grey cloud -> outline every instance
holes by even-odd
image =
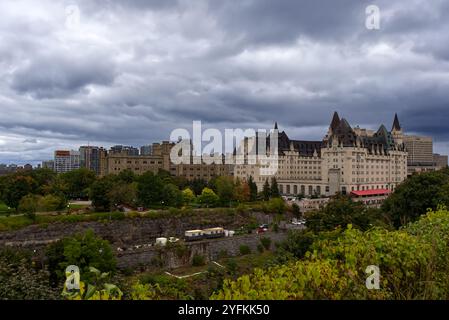
[[[320,139],[324,135],[333,111],[337,110],[353,124],[377,128],[382,122],[389,128],[396,111],[406,131],[433,136],[440,151],[449,144],[448,109],[449,54],[445,46],[449,24],[444,18],[448,10],[447,2],[416,0],[408,2],[380,0],[368,1],[287,1],[255,0],[233,1],[94,1],[80,0],[81,20],[80,30],[64,30],[64,5],[73,3],[43,0],[39,7],[32,1],[22,1],[31,9],[25,15],[17,3],[0,3],[0,11],[5,12],[0,31],[0,161],[27,161],[51,158],[53,149],[74,147],[87,143],[108,146],[117,143],[140,145],[168,138],[171,130],[180,127],[190,129],[193,120],[202,120],[204,127],[231,128],[271,128],[275,120],[290,136],[300,139]],[[364,26],[366,4],[378,4],[384,14],[380,31],[367,31]]]
[[[109,85],[114,81],[115,75],[115,66],[109,61],[101,57],[92,56],[79,58],[72,58],[59,55],[53,56],[39,57],[29,64],[15,71],[12,76],[12,88],[20,93],[30,94],[38,99],[47,98],[58,98],[68,96],[78,92],[84,89],[89,85]]]

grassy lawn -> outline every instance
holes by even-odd
[[[88,205],[78,204],[70,204],[69,207],[70,205],[70,210],[77,210],[86,209],[90,207]]]
[[[60,222],[67,222],[72,223],[88,221],[97,221],[120,220],[125,218],[124,213],[118,212],[114,212],[110,213],[93,213],[78,215],[37,215],[35,221],[23,215],[19,216],[14,216],[6,217],[4,216],[0,218],[0,231],[8,231],[15,230],[34,224],[45,226],[51,223]]]
[[[9,213],[12,214],[14,210],[8,209],[8,206],[5,204],[1,202],[0,203],[0,215],[5,215]]]
[[[172,218],[195,217],[196,223],[201,224],[213,223],[217,217],[227,217],[228,222],[231,218],[234,220],[240,220],[242,225],[250,225],[253,227],[258,226],[255,222],[255,218],[249,216],[248,212],[243,213],[239,213],[233,208],[205,208],[201,209],[183,208],[172,208],[161,210],[151,210],[147,212],[130,212],[125,214],[121,212],[103,213],[91,213],[67,215],[65,209],[60,215],[38,214],[34,221],[22,215],[8,217],[0,215],[0,231],[5,231],[16,230],[34,224],[44,225],[56,222],[79,222],[90,221],[109,220],[110,216],[114,220],[129,218],[140,218],[151,219]],[[71,211],[73,209],[72,205],[69,206]]]

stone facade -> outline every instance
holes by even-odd
[[[189,163],[175,164],[170,160],[170,154],[171,150],[175,144],[165,141],[160,144],[155,142],[152,146],[152,155],[130,155],[126,152],[118,153],[110,153],[104,157],[105,167],[102,172],[102,175],[109,174],[116,174],[128,169],[137,174],[141,174],[148,171],[156,173],[160,170],[168,171],[173,176],[178,176],[186,178],[188,180],[201,179],[208,181],[214,177],[221,176],[232,176],[234,172],[232,165],[223,163],[209,164],[203,164],[200,158],[199,163],[190,160]]]
[[[261,169],[265,164],[260,162],[253,164],[244,163],[235,166],[235,177],[246,180],[252,175],[260,191],[265,181],[275,177],[279,185],[280,192],[285,195],[322,196],[331,196],[338,192],[348,194],[352,191],[382,189],[394,190],[407,176],[407,154],[404,144],[401,139],[402,132],[396,115],[391,133],[383,125],[376,131],[364,129],[358,127],[352,128],[346,120],[341,118],[335,113],[327,134],[322,141],[307,141],[290,139],[285,132],[279,132],[276,124],[274,130],[278,137],[278,170],[272,175],[261,175]],[[250,145],[256,145],[259,143],[253,141]]]

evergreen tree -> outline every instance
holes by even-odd
[[[265,201],[268,201],[270,199],[271,193],[270,185],[269,184],[268,179],[266,179],[266,180],[263,187],[263,196]]]
[[[271,180],[271,196],[272,198],[276,198],[280,197],[280,194],[276,178],[274,176]]]
[[[257,199],[257,186],[252,176],[250,176],[248,180],[248,184],[250,191],[250,201],[256,201]]]

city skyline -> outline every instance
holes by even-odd
[[[55,149],[77,149],[82,145],[96,145],[108,148],[117,144],[141,146],[157,141],[168,140],[170,132],[177,127],[189,127],[193,120],[201,120],[205,126],[217,128],[271,128],[275,121],[293,137],[306,140],[322,139],[322,134],[327,128],[330,114],[335,110],[345,115],[352,124],[374,129],[382,122],[389,128],[392,113],[398,112],[404,130],[411,134],[429,136],[434,139],[435,153],[449,154],[448,108],[449,94],[445,88],[448,82],[448,52],[445,46],[449,22],[445,18],[449,12],[449,5],[439,0],[429,7],[426,1],[415,1],[404,6],[397,1],[375,1],[381,12],[379,31],[365,28],[366,8],[372,1],[345,1],[337,8],[329,1],[303,3],[291,1],[249,1],[244,4],[225,2],[215,3],[203,1],[132,1],[124,3],[80,0],[69,3],[65,1],[18,1],[0,4],[4,18],[0,23],[0,59],[2,66],[0,88],[0,163],[35,164],[51,158]]]

